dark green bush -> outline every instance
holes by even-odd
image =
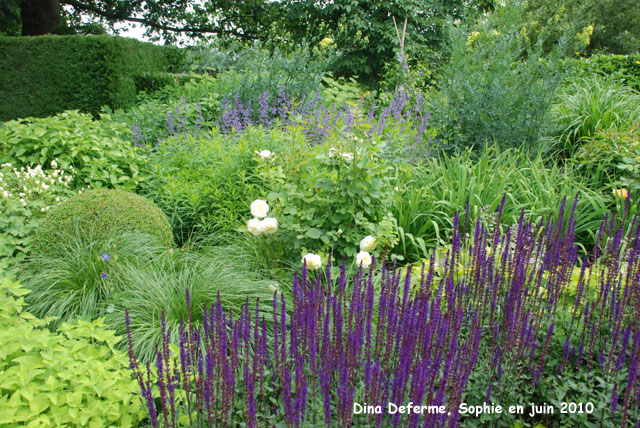
[[[102,106],[123,107],[132,105],[136,99],[135,75],[145,72],[158,71],[171,71],[180,61],[181,54],[174,48],[158,46],[126,38],[107,36],[42,36],[38,37],[0,37],[0,97],[4,100],[0,104],[0,121],[32,116],[41,117],[72,109],[97,114]]]
[[[88,191],[73,197],[52,209],[47,216],[36,233],[33,242],[33,252],[38,255],[49,254],[54,255],[60,251],[61,244],[71,236],[76,235],[79,230],[96,240],[114,233],[128,231],[146,233],[158,237],[159,241],[170,246],[173,242],[173,237],[170,225],[164,213],[151,202],[144,198],[135,194],[118,190],[108,190],[100,189]]]
[[[163,72],[144,72],[146,73],[141,73],[134,76],[135,86],[137,92],[151,93],[170,85],[181,85],[193,79],[194,75],[184,74],[179,74]]]

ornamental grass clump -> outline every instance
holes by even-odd
[[[609,408],[586,406],[583,413],[542,415],[530,420],[518,415],[490,414],[481,416],[478,422],[540,422],[547,426],[628,426],[640,417],[637,398],[640,393],[640,328],[637,314],[640,309],[640,218],[630,222],[608,219],[600,228],[594,252],[583,260],[576,286],[572,284],[579,251],[574,241],[576,201],[568,215],[563,204],[558,214],[536,224],[525,222],[523,214],[517,224],[487,230],[479,220],[471,232],[465,219],[455,215],[451,246],[441,263],[443,273],[435,275],[433,257],[416,286],[394,266],[382,266],[380,275],[361,271],[348,279],[344,262],[338,279],[332,279],[330,263],[323,274],[312,278],[304,261],[301,273],[294,276],[291,302],[274,295],[272,316],[266,317],[246,303],[238,317],[226,312],[219,300],[212,307],[203,306],[203,322],[197,327],[190,313],[181,324],[179,346],[172,348],[163,322],[163,343],[157,350],[155,363],[142,368],[130,348],[131,367],[140,383],[152,426],[233,426],[242,423],[249,427],[275,426],[298,427],[372,427],[463,426],[477,417],[464,410],[470,405],[511,404],[545,396],[544,391],[557,398],[559,391],[546,391],[556,375],[571,376],[582,371],[602,379],[602,388],[585,383],[580,402],[613,403]],[[393,412],[411,402],[419,409]],[[496,217],[500,225],[504,198]]]

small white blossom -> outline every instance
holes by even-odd
[[[251,214],[255,217],[262,218],[266,216],[269,210],[269,207],[266,201],[259,199],[253,201],[250,207],[251,209]]]
[[[341,155],[343,159],[347,162],[349,162],[353,161],[354,157],[355,156],[351,153],[342,153]]]
[[[369,235],[367,236],[361,240],[360,245],[360,249],[365,252],[374,250],[377,244],[377,240],[373,236]]]
[[[371,254],[366,251],[360,251],[356,256],[356,261],[358,266],[367,267],[371,265],[372,261]]]
[[[51,160],[51,167],[56,168],[58,165],[56,161],[57,160],[53,160],[52,162]]]
[[[307,269],[310,270],[314,270],[320,268],[322,263],[321,262],[321,256],[313,253],[307,253],[302,259],[302,263],[306,263]]]
[[[8,193],[5,189],[5,191],[3,191],[3,197],[8,198],[9,196],[9,191]]]

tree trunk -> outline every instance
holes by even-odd
[[[61,21],[61,14],[59,0],[23,0],[21,4],[22,36],[31,36],[49,34]]]

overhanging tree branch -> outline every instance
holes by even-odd
[[[90,4],[83,3],[75,0],[60,0],[60,4],[71,6],[81,11],[92,13],[104,18],[115,21],[124,21],[138,23],[148,27],[163,31],[172,32],[181,32],[209,34],[230,35],[247,40],[257,40],[259,37],[239,32],[236,30],[211,27],[203,27],[187,26],[179,27],[160,23],[149,19],[130,16],[124,16],[104,10]]]

